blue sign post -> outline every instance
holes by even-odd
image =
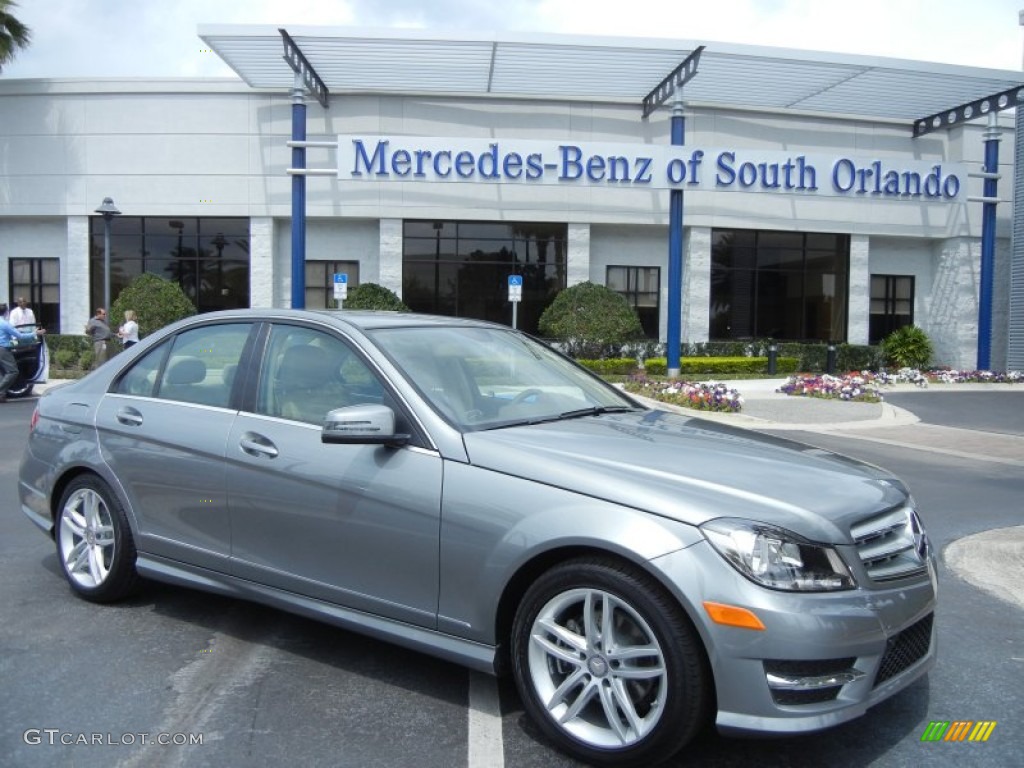
[[[517,329],[517,312],[518,304],[522,298],[522,292],[523,280],[522,275],[509,275],[508,280],[509,301],[512,303],[512,325],[513,329]]]
[[[682,187],[671,189],[669,212],[668,293],[666,343],[667,375],[671,378],[677,378],[680,374],[681,330],[682,324],[683,244],[683,192]],[[705,46],[698,46],[643,100],[643,116],[647,118],[658,106],[673,98],[670,128],[672,146],[683,146],[685,142],[685,122],[682,95],[682,87],[696,75],[700,56]]]
[[[338,303],[339,308],[343,308],[343,303],[347,296],[347,291],[348,277],[346,273],[335,273],[333,276],[334,298]]]

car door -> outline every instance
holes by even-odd
[[[322,444],[320,428],[329,409],[369,402],[383,403],[395,409],[400,428],[409,426],[384,382],[347,341],[330,331],[296,324],[277,323],[270,327],[251,408],[243,408],[233,424],[227,441],[227,488],[232,528],[232,572],[242,578],[378,615],[433,628],[437,605],[440,503],[442,463],[439,455],[416,439],[404,446]]]
[[[136,519],[140,551],[223,572],[229,571],[230,529],[224,486],[224,450],[230,428],[236,417],[234,379],[254,323],[240,322],[204,325],[184,331],[144,354],[115,381],[97,409],[96,423],[102,455],[115,474],[128,497]]]

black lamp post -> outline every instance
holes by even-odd
[[[110,247],[111,225],[113,217],[122,214],[110,197],[105,197],[101,205],[94,212],[101,214],[104,220],[104,273],[103,286],[104,290],[103,307],[109,314],[110,310]]]

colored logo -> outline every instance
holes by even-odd
[[[931,721],[925,730],[921,738],[922,742],[952,741],[961,742],[965,741],[976,742],[984,742],[989,739],[997,723],[996,721]]]

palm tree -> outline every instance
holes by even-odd
[[[18,5],[12,0],[0,0],[0,72],[3,67],[14,59],[17,50],[27,48],[31,38],[31,30],[16,18],[11,11]]]

